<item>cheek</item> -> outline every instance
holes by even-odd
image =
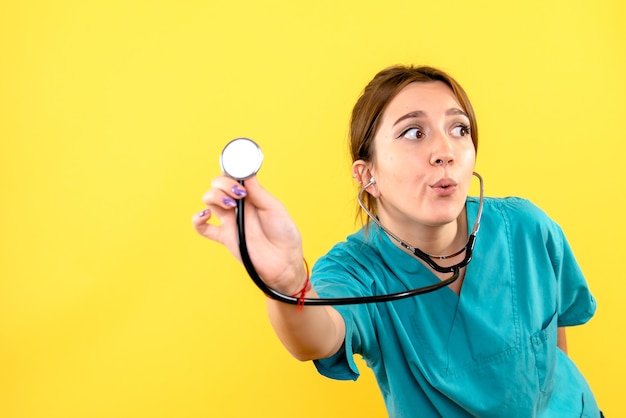
[[[385,166],[386,167],[392,166],[395,162],[396,158],[394,154],[389,152],[384,152],[383,154],[382,152],[378,159],[381,165]]]
[[[386,156],[379,166],[379,174],[383,182],[394,187],[399,187],[404,181],[408,172],[407,167],[415,166],[410,162],[406,160],[408,159],[404,156],[390,154]]]
[[[475,164],[476,158],[476,153],[473,144],[468,147],[466,147],[463,149],[457,154],[460,158],[460,163],[461,161],[464,165],[468,165],[472,167],[472,169]]]
[[[464,158],[463,163],[465,167],[463,171],[464,171],[467,179],[465,187],[465,193],[467,194],[473,183],[475,179],[473,174],[475,167],[476,159],[476,155],[473,148],[466,152],[463,157]]]
[[[390,176],[394,173],[393,167],[397,165],[397,158],[392,153],[386,152],[380,152],[375,156],[375,160],[373,166],[372,165],[374,176],[377,178],[381,178]]]

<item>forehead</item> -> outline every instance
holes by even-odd
[[[419,110],[425,111],[426,113],[444,111],[453,108],[463,109],[451,88],[443,82],[439,81],[430,81],[428,82],[414,82],[407,85],[390,101],[388,106],[385,111],[385,115],[390,115],[405,112]]]

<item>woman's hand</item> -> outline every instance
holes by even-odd
[[[211,189],[202,197],[207,209],[193,216],[192,221],[198,233],[203,236],[224,245],[241,262],[237,236],[236,201],[245,197],[244,210],[247,246],[251,260],[260,276],[268,286],[286,294],[293,294],[301,289],[305,281],[306,273],[303,263],[302,243],[300,233],[282,203],[262,187],[255,176],[245,181],[245,187],[230,177],[222,176],[214,179],[211,184]],[[208,222],[216,217],[220,224]]]
[[[255,176],[245,181],[245,189],[236,180],[223,176],[213,180],[211,189],[205,194],[203,199],[208,209],[193,216],[193,223],[199,234],[226,246],[233,255],[241,261],[237,237],[237,229],[235,208],[237,200],[245,197],[244,215],[248,250],[252,262],[263,281],[270,287],[284,294],[293,295],[302,290],[305,284],[307,272],[304,266],[301,237],[294,223],[283,205],[260,185]],[[297,306],[279,302],[268,298],[268,312],[270,320],[279,338],[292,354],[301,361],[328,357],[336,352],[342,345],[345,335],[345,325],[341,316],[335,309],[328,307],[305,309],[299,312]],[[307,297],[317,297],[316,291],[312,289],[307,293]],[[218,222],[208,222],[216,217]]]

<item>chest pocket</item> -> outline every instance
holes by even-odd
[[[541,330],[537,332],[530,337],[531,346],[534,354],[539,389],[543,392],[551,392],[554,384],[554,376],[556,364],[557,336],[557,316],[555,313],[545,327]]]

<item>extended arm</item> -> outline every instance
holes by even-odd
[[[240,261],[235,210],[236,200],[246,197],[245,208],[246,237],[251,260],[260,276],[267,285],[285,294],[295,294],[305,285],[307,273],[303,263],[303,254],[300,234],[283,205],[260,185],[255,177],[246,180],[244,187],[230,177],[222,176],[212,181],[212,188],[205,195],[203,199],[208,209],[193,216],[192,222],[200,235],[222,244]],[[309,360],[327,357],[333,354],[341,347],[345,334],[345,325],[339,313],[331,307],[306,306],[298,313],[298,307],[268,299],[267,308],[270,321],[282,343],[293,356],[300,360]],[[219,219],[219,225],[208,223],[214,214]],[[311,288],[306,297],[316,297],[315,291]]]
[[[289,352],[296,358],[303,361],[329,357],[338,351],[343,342],[345,334],[345,326],[342,316],[334,309],[327,306],[305,306],[301,312],[297,312],[298,307],[273,300],[268,298],[267,307],[270,321],[278,337]],[[307,293],[307,297],[317,297],[316,291],[312,290]]]

